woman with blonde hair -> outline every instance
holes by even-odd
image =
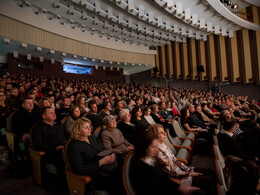
[[[72,170],[76,173],[82,175],[88,175],[96,179],[91,180],[96,182],[94,184],[97,188],[102,186],[98,186],[104,184],[103,180],[108,180],[110,179],[105,179],[99,174],[100,169],[105,165],[113,164],[115,161],[115,154],[112,154],[105,156],[108,151],[105,151],[105,148],[101,141],[95,136],[91,134],[91,121],[84,117],[83,117],[76,120],[73,126],[71,134],[71,139],[72,139],[67,147],[67,152],[68,162]],[[101,180],[103,182],[97,182]]]

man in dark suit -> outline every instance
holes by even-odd
[[[221,152],[225,157],[228,155],[232,155],[237,156],[244,159],[248,159],[250,158],[244,151],[236,139],[233,135],[234,131],[235,131],[236,121],[232,119],[230,120],[226,120],[223,125],[223,130],[217,135],[218,139],[219,147]]]
[[[195,112],[195,106],[192,104],[190,104],[188,108],[188,109],[190,113],[190,121],[191,121],[193,126],[197,126],[202,128],[205,129],[209,129],[209,127],[203,120],[203,119],[198,117]]]
[[[42,116],[43,120],[34,125],[31,134],[32,146],[35,150],[44,151],[45,153],[45,158],[46,162],[56,165],[59,174],[62,176],[64,172],[65,167],[64,162],[62,156],[62,151],[65,147],[63,145],[70,135],[69,134],[66,130],[63,124],[55,122],[56,118],[56,115],[54,109],[50,107],[47,107],[42,110]]]

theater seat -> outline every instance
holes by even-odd
[[[184,139],[188,139],[192,141],[192,146],[194,146],[195,138],[195,134],[193,133],[186,133],[183,131],[182,130],[178,122],[175,120],[173,124],[174,130],[177,136],[180,139],[184,141]]]
[[[124,161],[123,170],[123,182],[125,190],[127,195],[136,195],[135,191],[133,187],[133,185],[131,181],[132,164],[134,156],[134,152],[132,151],[133,152],[129,152]]]
[[[76,194],[79,195],[84,195],[86,190],[86,184],[87,184],[91,181],[91,177],[87,175],[79,175],[72,171],[68,161],[67,154],[67,148],[71,140],[72,139],[68,139],[64,145],[63,157],[65,164],[66,169],[65,171],[67,182],[69,189],[70,195]]]
[[[41,151],[37,151],[31,148],[28,150],[30,151],[30,155],[32,166],[32,172],[33,170],[32,179],[33,183],[38,186],[42,188],[44,188],[46,183],[46,174],[52,174],[57,175],[58,173],[56,166],[52,164],[48,163],[47,164],[44,160],[45,152]]]
[[[181,161],[185,164],[188,165],[189,157],[190,159],[190,154],[188,150],[184,148],[175,148],[170,142],[168,138],[166,138],[166,144],[170,149],[174,155],[175,155],[177,159]]]
[[[176,148],[184,148],[188,150],[189,151],[193,150],[192,149],[192,144],[191,140],[187,139],[183,140],[183,142],[177,137],[172,137],[170,134],[170,133],[169,129],[166,129],[167,136],[171,144]]]
[[[11,152],[15,154],[17,150],[19,151],[23,151],[25,150],[25,146],[23,142],[19,142],[19,140],[17,138],[16,134],[12,132],[12,119],[15,112],[14,112],[10,114],[6,120],[6,126],[7,124],[6,133],[5,132],[7,140],[8,147]]]

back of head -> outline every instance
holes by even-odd
[[[223,124],[223,129],[227,131],[233,130],[232,129],[236,124],[236,120],[232,119],[228,120],[225,120]]]
[[[153,140],[158,139],[157,133],[156,135],[153,131],[144,131],[140,133],[139,133],[137,137],[137,141],[135,147],[136,157],[140,159],[141,158],[145,157],[147,154],[147,150],[149,146],[150,146],[153,141]]]
[[[254,194],[254,192],[259,181],[259,171],[257,166],[254,162],[250,161],[238,161],[232,165],[232,182],[230,188],[231,194],[248,194],[246,195]]]

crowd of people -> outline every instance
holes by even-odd
[[[260,102],[249,100],[247,96],[235,96],[231,94],[225,95],[221,93],[209,91],[187,89],[161,88],[143,84],[128,84],[122,81],[106,81],[94,82],[82,80],[62,80],[54,78],[47,79],[40,77],[35,77],[28,74],[19,76],[5,75],[0,79],[0,129],[8,129],[16,135],[18,141],[24,145],[23,149],[17,148],[16,152],[27,155],[30,147],[37,150],[46,152],[46,161],[56,165],[62,177],[64,173],[65,166],[63,161],[62,154],[66,140],[71,139],[68,149],[68,159],[72,170],[78,174],[85,175],[90,175],[94,178],[89,189],[104,188],[113,194],[123,194],[123,185],[121,179],[123,162],[126,155],[131,151],[135,151],[137,157],[136,166],[136,188],[137,194],[195,194],[216,193],[214,175],[207,170],[187,166],[177,160],[164,143],[166,138],[165,132],[167,128],[173,138],[177,136],[172,123],[177,120],[186,132],[196,133],[196,138],[201,138],[205,140],[205,148],[211,149],[213,142],[212,136],[217,129],[221,129],[218,135],[220,149],[224,156],[234,155],[238,157],[241,166],[252,166],[258,169],[258,182],[250,188],[251,195],[259,191],[259,182],[260,136],[259,124],[260,118]],[[167,177],[182,178],[190,176],[196,178],[190,187],[175,184]],[[229,193],[233,194],[238,191],[239,185],[234,186],[230,181]],[[7,145],[6,137],[1,135],[1,145]],[[99,137],[93,135],[96,129],[102,127]],[[116,191],[111,181],[116,181],[118,191]],[[235,177],[234,173],[229,175],[229,179]]]

